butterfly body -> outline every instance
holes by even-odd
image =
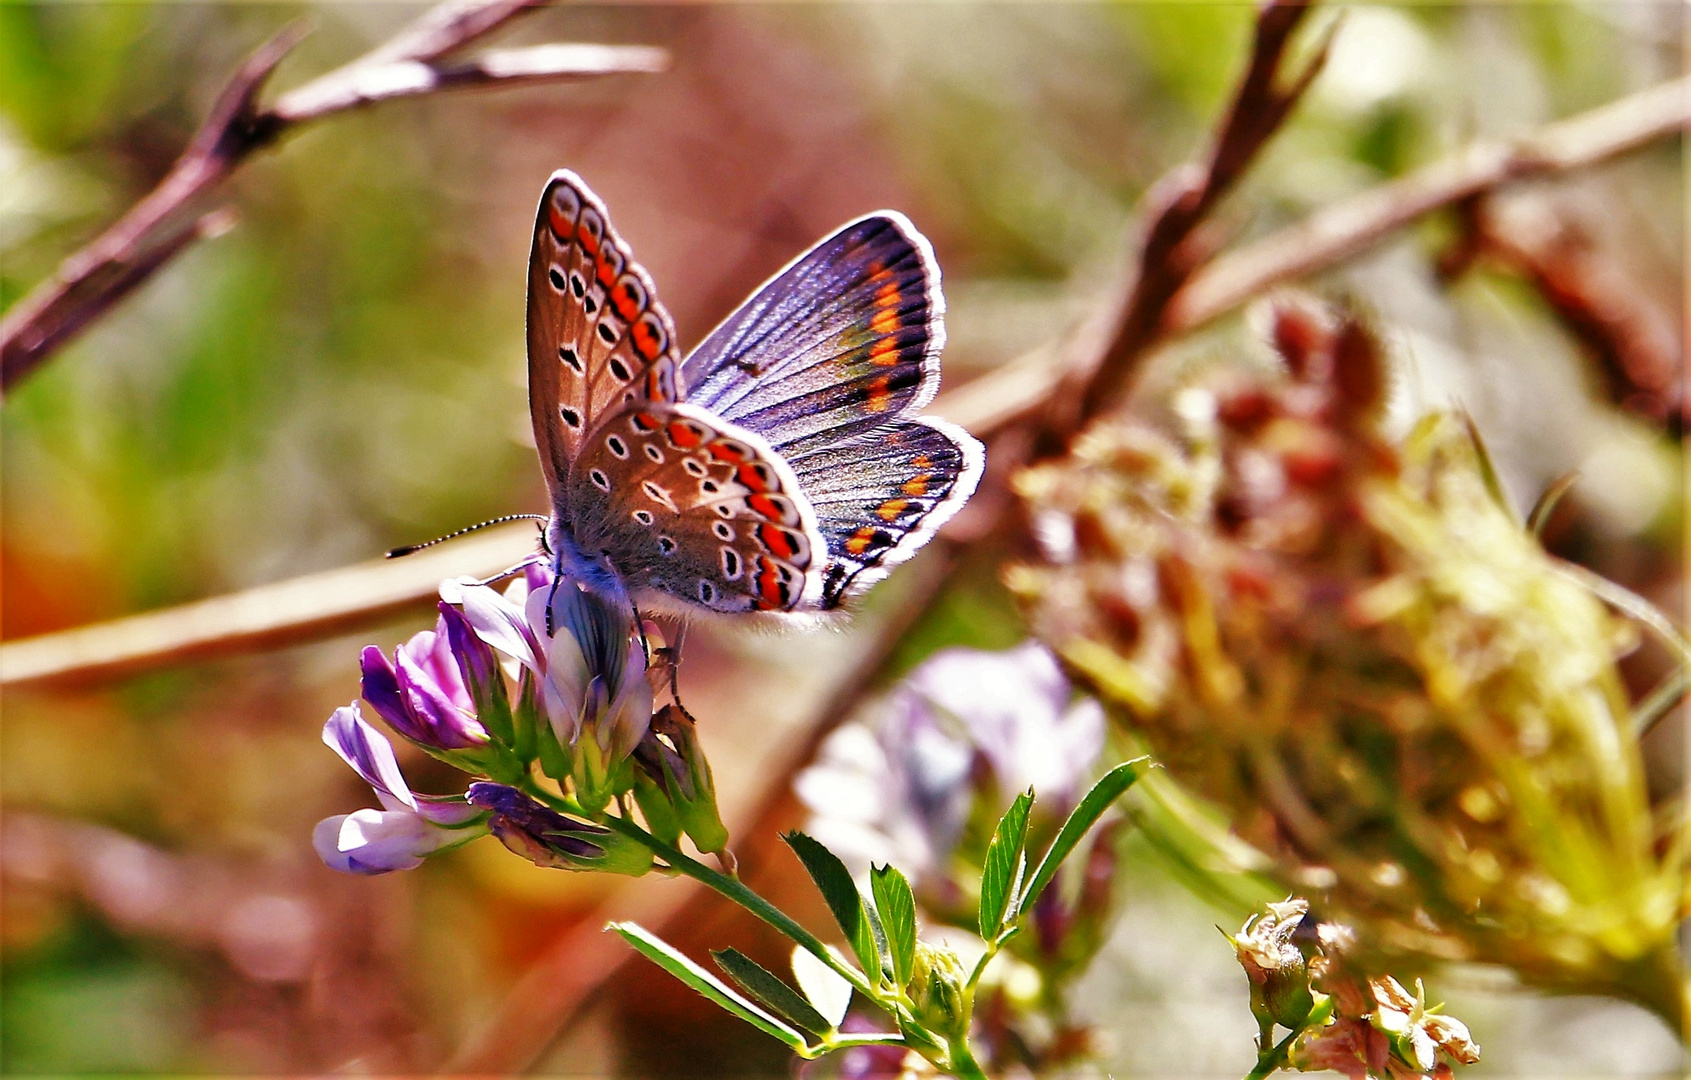
[[[807,614],[837,609],[918,549],[971,494],[984,464],[980,445],[953,425],[913,415],[937,390],[943,304],[931,248],[902,215],[884,211],[849,223],[773,277],[683,360],[653,284],[612,227],[602,203],[575,174],[562,169],[550,179],[540,204],[530,262],[528,336],[531,414],[552,504],[547,540],[555,568],[605,597],[678,612]]]

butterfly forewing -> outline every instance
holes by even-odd
[[[618,410],[630,400],[674,401],[677,354],[672,320],[658,301],[651,280],[613,228],[602,203],[573,172],[560,169],[549,181],[539,206],[531,252],[528,292],[528,349],[531,414],[549,487],[556,502],[583,442],[607,413]]]
[[[814,510],[829,553],[818,606],[824,610],[837,608],[886,575],[890,569],[913,555],[973,494],[984,466],[984,452],[977,441],[951,424],[929,418],[900,420],[876,432],[872,438],[831,446],[789,461]]]
[[[607,558],[630,591],[651,590],[682,602],[722,612],[789,611],[817,606],[827,548],[812,507],[789,465],[758,435],[689,404],[635,402],[607,418],[584,442],[566,491],[573,537],[583,552]]]
[[[791,263],[728,318],[683,363],[680,376],[687,400],[765,436],[775,450],[790,458],[854,438],[924,406],[937,390],[944,310],[938,268],[927,242],[902,215],[886,210],[849,223]]]

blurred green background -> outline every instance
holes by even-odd
[[[1146,187],[1201,148],[1249,45],[1248,4],[564,6],[523,18],[497,40],[662,44],[674,57],[668,73],[410,100],[331,118],[255,158],[219,196],[241,214],[238,228],[187,253],[11,394],[1,414],[3,637],[20,638],[347,564],[491,515],[544,509],[524,398],[523,285],[534,200],[551,169],[573,167],[603,196],[690,345],[783,262],[842,220],[885,205],[903,210],[935,241],[948,297],[947,386],[1061,340],[1111,288]],[[599,898],[599,885],[537,870],[479,843],[404,876],[351,880],[323,869],[307,842],[313,822],[368,798],[317,738],[322,719],[356,693],[356,646],[399,641],[433,617],[424,611],[353,637],[91,687],[6,692],[0,742],[4,816],[0,1069],[9,1074],[140,1071],[430,1071],[492,1017],[523,970]],[[0,307],[11,305],[160,179],[241,57],[293,18],[315,29],[272,81],[287,89],[383,40],[422,9],[402,4],[0,4]],[[1483,138],[1508,137],[1682,73],[1684,10],[1678,3],[1350,6],[1328,71],[1220,217],[1244,239]],[[1394,417],[1454,402],[1473,412],[1519,505],[1572,467],[1586,475],[1551,543],[1678,611],[1683,493],[1678,439],[1607,400],[1577,342],[1521,277],[1484,266],[1445,282],[1436,266],[1456,230],[1448,214],[1416,227],[1322,282],[1376,311],[1400,363]],[[1151,861],[1135,868],[1121,930],[1086,985],[1085,1010],[1111,1032],[1111,1076],[1239,1076],[1252,1061],[1244,982],[1212,924],[1237,920],[1188,898]],[[1440,985],[1487,1051],[1475,1075],[1658,1075],[1676,1070],[1675,1042],[1645,1014],[1609,1002],[1531,999],[1478,971]],[[1683,361],[1684,170],[1680,146],[1667,143],[1525,193],[1574,223],[1638,301],[1663,319]],[[541,1062],[560,1073],[785,1071],[776,1047],[705,1013],[607,996]],[[801,732],[817,696],[784,689],[801,668],[813,688],[865,646],[857,636],[750,638],[714,630],[693,664],[717,664],[703,717],[713,756],[732,758],[741,742],[711,743],[712,707],[770,710]],[[1020,637],[987,551],[900,647],[902,665],[948,643],[1004,645]],[[1238,353],[1246,325],[1238,319],[1165,350],[1146,392]],[[1650,744],[1655,781],[1666,792],[1682,779],[1679,726],[1666,724]],[[439,776],[407,758],[421,788]]]

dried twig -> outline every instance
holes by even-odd
[[[658,72],[668,63],[665,51],[650,47],[559,44],[495,51],[467,60],[445,60],[540,0],[453,0],[429,11],[394,38],[356,60],[282,96],[273,108],[261,108],[256,100],[268,77],[305,34],[304,24],[293,24],[266,42],[241,65],[182,154],[159,185],[95,240],[65,260],[55,274],[13,307],[0,322],[0,393],[10,388],[194,241],[216,233],[233,221],[226,212],[214,212],[183,224],[193,201],[222,182],[249,157],[302,124],[379,101],[461,88],[583,78],[618,72]]]
[[[1147,346],[1162,337],[1169,303],[1210,255],[1210,243],[1200,227],[1275,134],[1324,65],[1336,24],[1331,25],[1312,57],[1290,77],[1282,73],[1292,36],[1308,12],[1309,0],[1270,0],[1259,13],[1249,64],[1238,85],[1204,166],[1186,165],[1165,176],[1145,198],[1151,213],[1139,251],[1138,274],[1120,312],[1116,333],[1097,364],[1077,369],[1071,377],[1086,383],[1078,395],[1058,395],[1053,404],[1052,433],[1060,440],[1125,395]]]
[[[477,537],[398,560],[375,560],[175,607],[0,645],[0,687],[47,681],[79,681],[131,674],[179,663],[282,646],[350,630],[435,597],[441,579],[466,574],[490,575],[509,567],[536,549],[536,533],[530,524],[488,530]]]
[[[1273,285],[1318,273],[1356,256],[1424,215],[1505,185],[1588,167],[1684,131],[1691,122],[1691,80],[1682,77],[1556,123],[1515,141],[1477,143],[1453,156],[1312,213],[1301,222],[1218,259],[1180,291],[1171,303],[1164,325],[1169,334],[1192,329],[1234,309]]]

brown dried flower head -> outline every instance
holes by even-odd
[[[1365,953],[1502,962],[1539,985],[1628,996],[1673,1017],[1680,1001],[1674,945],[1682,854],[1658,854],[1616,654],[1624,626],[1563,572],[1495,497],[1482,451],[1458,418],[1429,416],[1400,445],[1380,431],[1386,368],[1377,337],[1355,316],[1289,300],[1273,310],[1272,342],[1285,363],[1281,375],[1232,372],[1186,388],[1173,400],[1178,432],[1117,418],[1085,431],[1065,459],[1026,471],[1016,481],[1040,542],[1041,560],[1008,573],[1038,634],[1183,783],[1227,809],[1236,831],[1272,857],[1287,888],[1322,891],[1322,908],[1358,930]]]

